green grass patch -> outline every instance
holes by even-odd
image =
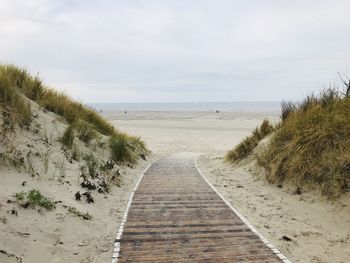
[[[22,191],[15,194],[16,199],[25,205],[29,205],[33,206],[37,205],[45,208],[49,210],[51,210],[56,207],[55,206],[55,202],[50,199],[44,196],[40,191],[36,189],[32,189],[31,191],[25,192]]]

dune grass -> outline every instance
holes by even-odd
[[[82,120],[78,120],[78,121],[72,124],[68,125],[68,126],[60,140],[63,144],[69,148],[72,148],[74,142],[74,138],[76,138],[76,137],[80,140],[88,144],[94,139],[98,139],[99,136],[93,126],[86,122]]]
[[[288,182],[296,186],[300,189],[320,189],[322,194],[330,198],[335,198],[349,190],[350,184],[350,97],[344,97],[341,93],[334,89],[324,90],[319,96],[314,95],[308,96],[304,101],[299,104],[289,104],[287,117],[283,119],[279,129],[274,133],[268,146],[261,151],[257,156],[257,163],[264,168],[266,172],[266,177],[269,182],[275,183]]]
[[[86,122],[87,121],[79,120],[74,126],[77,132],[78,136],[79,139],[84,142],[88,144],[89,143],[93,140],[98,138],[98,134],[92,125]]]
[[[144,143],[139,139],[141,138],[131,137],[126,134],[121,134],[118,136],[112,136],[110,139],[110,148],[112,153],[112,157],[114,161],[120,164],[124,164],[127,163],[131,164],[135,164],[140,157],[144,159],[149,153]]]
[[[254,149],[262,139],[263,139],[272,132],[273,132],[274,128],[268,120],[264,120],[262,124],[254,130],[250,136],[248,136],[240,143],[233,149],[228,152],[225,157],[225,160],[229,162],[235,163],[245,158],[250,154],[251,154]]]
[[[24,97],[18,89],[16,85],[17,82],[21,82],[16,78],[16,75],[13,71],[16,69],[11,66],[0,66],[0,104],[2,111],[3,116],[7,119],[7,123],[11,120],[19,124],[30,124],[32,117],[30,104]],[[21,72],[19,70],[17,73],[21,76]]]
[[[41,97],[37,101],[38,104],[51,111],[64,117],[67,122],[71,124],[79,120],[89,124],[93,126],[97,131],[104,135],[109,136],[114,135],[116,131],[112,125],[99,114],[95,110],[91,109],[84,105],[80,103],[73,100],[66,95],[62,93],[49,89],[45,89]]]
[[[318,94],[312,94],[308,96],[300,103],[282,102],[281,113],[281,121],[273,128],[265,122],[250,135],[226,155],[226,160],[235,163],[247,157],[258,144],[260,140],[273,131],[270,141],[254,155],[258,165],[264,169],[266,178],[270,183],[288,183],[296,187],[299,192],[305,190],[319,190],[322,195],[330,199],[338,197],[350,189],[350,104],[349,89],[347,85],[347,92],[342,92],[335,88],[326,89]]]
[[[74,139],[76,136],[76,134],[75,129],[73,125],[69,125],[65,131],[63,135],[60,139],[61,142],[66,146],[71,149],[73,145],[74,141]]]
[[[36,102],[43,107],[51,111],[64,117],[66,121],[70,124],[78,120],[82,120],[91,125],[100,133],[109,136],[114,135],[115,131],[112,125],[95,111],[80,103],[73,100],[63,93],[52,90],[45,87],[37,76],[33,77],[25,70],[12,65],[0,65],[0,99],[3,104],[7,106],[11,106],[19,116],[29,121],[30,112],[28,109],[26,101],[20,96],[24,96]]]
[[[86,154],[83,158],[85,162],[88,169],[88,170],[90,177],[95,178],[97,176],[98,170],[99,170],[101,165],[95,157],[93,153],[91,152],[90,154]]]
[[[139,138],[126,135],[114,129],[112,125],[98,113],[94,110],[72,99],[63,93],[55,91],[44,86],[42,82],[37,76],[33,77],[25,70],[12,65],[0,65],[0,109],[4,115],[11,115],[7,120],[16,120],[16,123],[23,123],[30,124],[32,116],[29,99],[34,101],[44,108],[57,114],[62,116],[69,125],[67,129],[61,138],[61,142],[70,148],[72,147],[75,136],[86,143],[98,138],[97,132],[103,135],[111,137],[110,142],[111,154],[117,162],[134,164],[140,157],[143,158],[149,153],[145,145]]]

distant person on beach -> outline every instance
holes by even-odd
[[[127,114],[127,111],[124,111],[125,114]]]

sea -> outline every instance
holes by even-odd
[[[266,101],[248,102],[239,101],[235,102],[201,102],[161,103],[93,103],[87,104],[91,107],[101,112],[108,112],[129,111],[133,112],[137,111],[162,112],[217,112],[215,111],[224,112],[280,112],[281,105],[281,101]]]

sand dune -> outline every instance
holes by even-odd
[[[75,198],[75,193],[79,190],[82,194],[88,190],[81,187],[82,179],[82,168],[85,164],[82,155],[94,151],[95,157],[104,162],[109,159],[109,150],[91,146],[87,147],[83,142],[76,141],[79,153],[81,156],[79,161],[72,159],[70,151],[65,150],[59,140],[68,125],[63,122],[61,117],[40,107],[32,101],[31,105],[35,118],[31,127],[27,129],[16,129],[14,133],[0,136],[0,158],[10,154],[10,161],[23,158],[24,165],[16,167],[12,165],[0,165],[0,263],[26,262],[36,262],[109,262],[112,256],[114,239],[125,209],[130,192],[147,163],[142,161],[133,169],[117,166],[121,179],[120,188],[113,183],[109,194],[100,193],[96,190],[91,192],[95,203],[87,203],[83,196],[79,202]],[[56,208],[50,211],[39,206],[23,208],[17,201],[14,194],[29,191],[37,188],[45,196],[56,202]],[[86,220],[81,216],[77,215],[77,212],[91,216],[90,220]],[[2,125],[2,118],[0,118],[0,125]],[[45,168],[45,157],[47,161]]]

